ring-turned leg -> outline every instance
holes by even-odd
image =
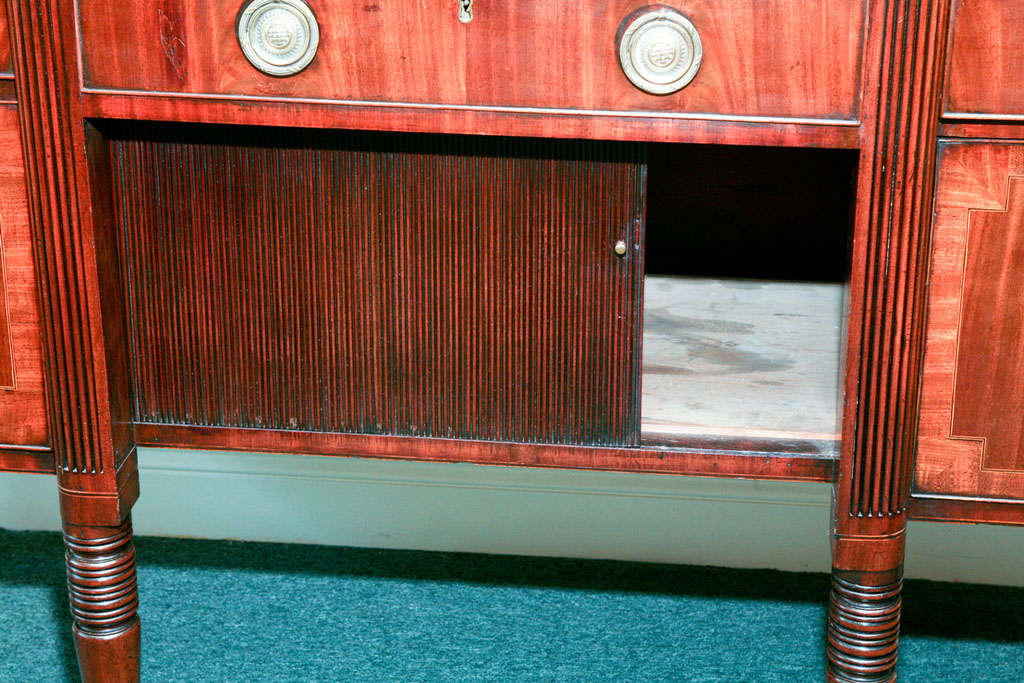
[[[925,301],[934,173],[952,0],[881,0],[870,4],[862,83],[860,160],[850,282],[842,451],[834,503],[833,567],[827,643],[829,681],[872,683],[895,680],[901,604],[900,599],[907,511],[916,445],[921,361],[924,350]]]
[[[89,124],[79,96],[81,67],[76,32],[76,3],[72,0],[5,0],[11,46],[40,309],[40,327],[49,439],[54,455],[64,531],[74,635],[84,681],[135,681],[139,675],[139,628],[134,556],[129,513],[140,492],[130,398],[131,376],[125,344],[127,326],[115,246],[117,241],[109,211],[107,148],[99,132]]]
[[[140,640],[135,554],[130,519],[119,527],[86,527],[65,525],[64,532],[69,595],[75,644],[81,676],[84,682],[122,683],[139,680]]]
[[[904,532],[889,536],[837,537],[834,548],[834,565],[832,573],[827,635],[828,681],[848,683],[885,683],[895,680],[900,626]],[[854,566],[868,567],[871,569],[849,569]]]

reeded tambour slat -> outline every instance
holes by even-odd
[[[162,141],[155,126],[147,139],[116,141],[112,146],[118,219],[123,232],[137,421],[155,423],[601,445],[635,445],[638,439],[640,264],[636,253],[644,210],[642,147],[630,144],[467,137],[178,128]],[[618,257],[613,249],[619,239],[631,246],[628,254]]]

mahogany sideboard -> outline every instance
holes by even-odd
[[[906,519],[1024,524],[1024,119],[1024,5],[1016,0],[607,0],[560,2],[548,0],[136,0],[7,0],[0,10],[0,469],[55,474],[63,521],[70,600],[80,669],[86,682],[138,679],[140,627],[130,512],[140,492],[136,446],[166,446],[834,482],[833,565],[827,644],[829,681],[895,680]]]

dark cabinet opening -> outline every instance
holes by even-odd
[[[696,145],[649,144],[645,256],[645,289],[642,394],[642,439],[645,444],[687,446],[697,448],[837,454],[841,419],[842,338],[857,153],[843,150],[785,149]]]

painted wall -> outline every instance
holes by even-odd
[[[819,572],[829,571],[829,485],[592,472],[297,456],[140,449],[142,496],[133,513],[136,534],[310,543],[354,546],[596,558]],[[915,523],[911,524],[906,571],[909,577],[1024,586],[1024,528]],[[0,528],[54,530],[60,529],[53,477],[0,473]]]

